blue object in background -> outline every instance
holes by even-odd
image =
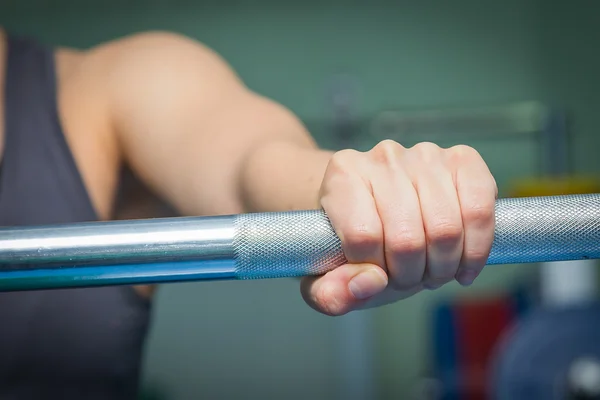
[[[457,328],[455,322],[456,321],[451,303],[447,302],[440,305],[435,309],[433,318],[434,318],[432,334],[433,334],[433,350],[435,367],[434,372],[441,381],[443,388],[443,394],[441,400],[459,400],[457,387],[458,361],[456,342]]]
[[[432,342],[432,366],[434,378],[440,383],[442,389],[437,400],[461,400],[470,397],[465,391],[464,384],[469,381],[465,367],[465,360],[461,360],[459,343],[461,342],[458,310],[456,298],[439,303],[434,309],[432,319],[432,329],[431,334]],[[501,297],[514,306],[514,321],[507,327],[507,331],[515,324],[526,318],[530,311],[535,305],[535,300],[531,295],[532,290],[527,284],[517,286],[506,295]],[[494,353],[489,356],[495,357]]]

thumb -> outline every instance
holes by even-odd
[[[343,315],[353,310],[361,308],[367,301],[375,295],[384,291],[388,283],[388,277],[384,270],[373,264],[346,264],[318,277],[307,277],[302,280],[301,288],[302,296],[309,306],[318,311],[327,315],[336,316]]]

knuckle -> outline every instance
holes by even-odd
[[[392,240],[387,243],[386,248],[388,252],[394,255],[412,255],[417,254],[426,250],[426,241],[424,237],[420,237],[416,235],[408,233],[403,234],[398,236]]]
[[[381,231],[364,225],[354,225],[345,232],[343,232],[343,236],[345,240],[348,245],[364,247],[369,247],[378,246],[381,241]]]
[[[411,155],[410,159],[418,160],[420,164],[427,166],[440,162],[440,154],[442,149],[436,144],[431,142],[422,142],[415,145],[411,148]]]
[[[438,222],[429,229],[428,234],[428,241],[434,245],[439,244],[452,243],[462,238],[463,232],[462,226],[460,224],[448,221],[442,221]]]
[[[474,148],[470,146],[466,145],[455,145],[448,149],[448,153],[450,154],[453,159],[457,160],[468,159],[479,158],[481,157],[478,151]]]
[[[404,149],[400,144],[392,140],[387,139],[378,143],[371,151],[372,155],[376,161],[386,165],[391,165],[397,161],[401,151]]]
[[[414,145],[412,149],[417,152],[424,155],[435,154],[440,153],[441,149],[438,145],[432,142],[429,142],[425,141]]]
[[[475,202],[464,207],[462,212],[464,223],[478,223],[492,221],[495,216],[495,207],[494,202],[483,202],[475,203]]]
[[[403,148],[399,143],[393,140],[389,139],[387,139],[380,141],[374,148],[381,149],[395,150]]]
[[[351,149],[346,149],[335,152],[332,156],[329,163],[329,168],[336,170],[342,170],[346,168],[355,164],[357,158],[360,153],[358,151]]]
[[[487,261],[488,257],[489,257],[490,249],[486,248],[485,249],[479,248],[469,249],[465,251],[464,262],[469,264],[471,269],[480,269],[484,266]]]

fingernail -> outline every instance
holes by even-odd
[[[470,286],[474,281],[477,276],[477,272],[472,270],[462,270],[458,275],[456,278],[459,283],[464,286]]]
[[[356,299],[361,300],[368,298],[384,290],[387,285],[387,276],[385,276],[384,272],[374,268],[372,268],[357,275],[350,281],[348,286],[350,291]]]

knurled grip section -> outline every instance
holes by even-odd
[[[575,260],[600,258],[600,194],[584,194],[576,195],[499,199],[496,205],[496,225],[494,242],[487,264],[508,264]]]
[[[511,264],[600,258],[600,194],[499,199],[496,203],[495,216],[496,223],[494,241],[487,264]],[[278,213],[243,214],[236,217],[235,227],[236,231],[233,243],[236,266],[236,276],[241,279],[257,279],[313,275],[322,274],[341,265],[346,261],[341,248],[341,243],[324,212],[316,210]]]
[[[259,279],[319,275],[343,264],[346,260],[341,248],[341,243],[324,211],[297,211],[278,213],[267,213],[243,214],[236,217],[235,225],[236,233],[233,243],[236,266],[236,276],[241,279]]]

